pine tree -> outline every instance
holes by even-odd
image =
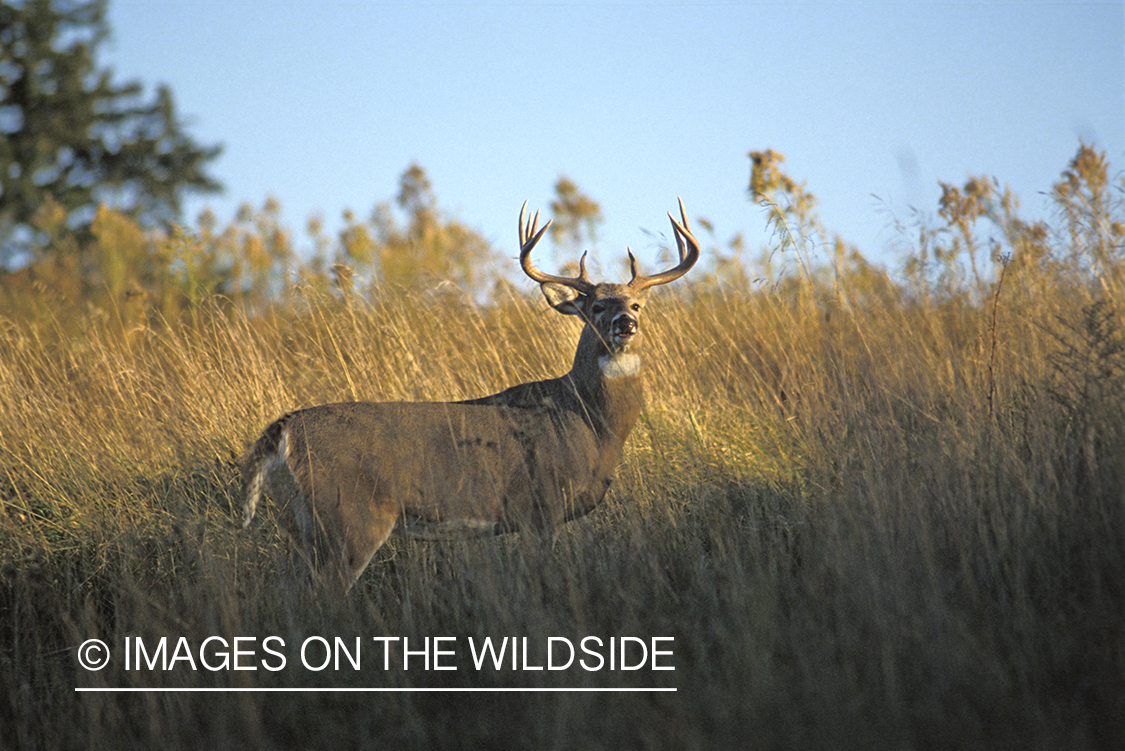
[[[146,101],[140,82],[114,83],[111,70],[97,67],[97,49],[110,35],[105,16],[105,0],[0,0],[0,262],[25,253],[44,241],[34,222],[38,211],[48,203],[65,209],[67,229],[82,232],[92,223],[98,204],[106,204],[148,226],[163,225],[178,220],[185,191],[217,192],[222,186],[204,171],[207,164],[219,155],[220,146],[199,147],[181,128],[169,89],[160,86],[154,99]]]

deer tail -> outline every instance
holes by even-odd
[[[286,461],[288,452],[288,432],[286,424],[290,415],[286,415],[268,426],[252,447],[243,465],[243,528],[248,527],[252,522],[268,476],[275,466]]]

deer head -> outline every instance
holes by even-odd
[[[578,277],[564,277],[543,273],[532,264],[530,256],[532,250],[550,225],[550,221],[537,231],[539,211],[529,220],[525,219],[526,201],[521,209],[519,220],[520,264],[526,275],[538,283],[549,304],[559,313],[578,316],[585,322],[584,337],[598,347],[597,357],[613,357],[629,353],[640,338],[640,315],[646,303],[650,288],[671,282],[686,274],[698,260],[701,247],[690,230],[683,204],[679,199],[680,221],[668,214],[678,246],[679,263],[669,270],[650,276],[638,274],[635,256],[627,249],[632,277],[625,284],[593,283],[588,277],[585,265],[586,253],[580,258]]]

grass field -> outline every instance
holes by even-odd
[[[115,314],[89,315],[79,335],[7,321],[0,341],[0,748],[372,748],[376,747],[868,749],[872,748],[1109,749],[1125,738],[1125,323],[1122,264],[1013,264],[978,294],[909,294],[897,288],[806,283],[760,290],[696,284],[657,294],[646,312],[648,401],[606,505],[564,529],[553,551],[516,536],[442,543],[391,540],[345,600],[284,601],[278,569],[286,548],[268,502],[250,530],[239,530],[239,457],[267,422],[293,407],[340,399],[461,399],[567,370],[579,329],[534,296],[504,295],[483,307],[445,296],[309,296],[292,312],[253,313],[201,302],[189,323],[128,323]],[[569,688],[676,688],[676,692],[75,692],[105,687],[145,689]],[[577,647],[587,635],[599,638],[600,669],[538,670],[566,638]],[[671,652],[635,670],[609,669],[608,641],[624,636]],[[476,666],[470,645],[516,638],[521,662]],[[326,653],[317,637],[363,647],[361,663],[318,668]],[[81,668],[78,647],[92,637],[105,641],[113,657],[102,671]],[[240,668],[208,669],[241,644]]]

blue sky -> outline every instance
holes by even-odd
[[[109,0],[110,40],[103,59],[121,80],[168,84],[195,140],[225,145],[211,172],[227,186],[223,195],[188,201],[189,221],[207,204],[225,223],[244,201],[260,206],[269,194],[281,201],[284,222],[304,248],[307,218],[318,213],[331,230],[346,207],[365,218],[377,202],[394,197],[399,176],[414,161],[426,168],[441,206],[488,238],[507,256],[516,255],[516,215],[524,199],[546,210],[560,173],[600,203],[605,217],[594,250],[609,264],[631,244],[643,260],[654,258],[654,242],[642,229],[667,233],[666,213],[682,195],[690,217],[707,217],[721,243],[740,231],[754,247],[769,242],[762,211],[747,199],[748,151],[773,148],[786,156],[786,170],[818,196],[823,223],[876,261],[895,268],[890,211],[906,219],[911,205],[935,214],[940,181],[962,183],[969,175],[988,174],[1013,187],[1027,216],[1049,216],[1044,196],[1084,139],[1106,152],[1115,170],[1125,169],[1125,4],[1064,2],[910,3],[871,2],[650,4],[643,3],[274,2]]]

